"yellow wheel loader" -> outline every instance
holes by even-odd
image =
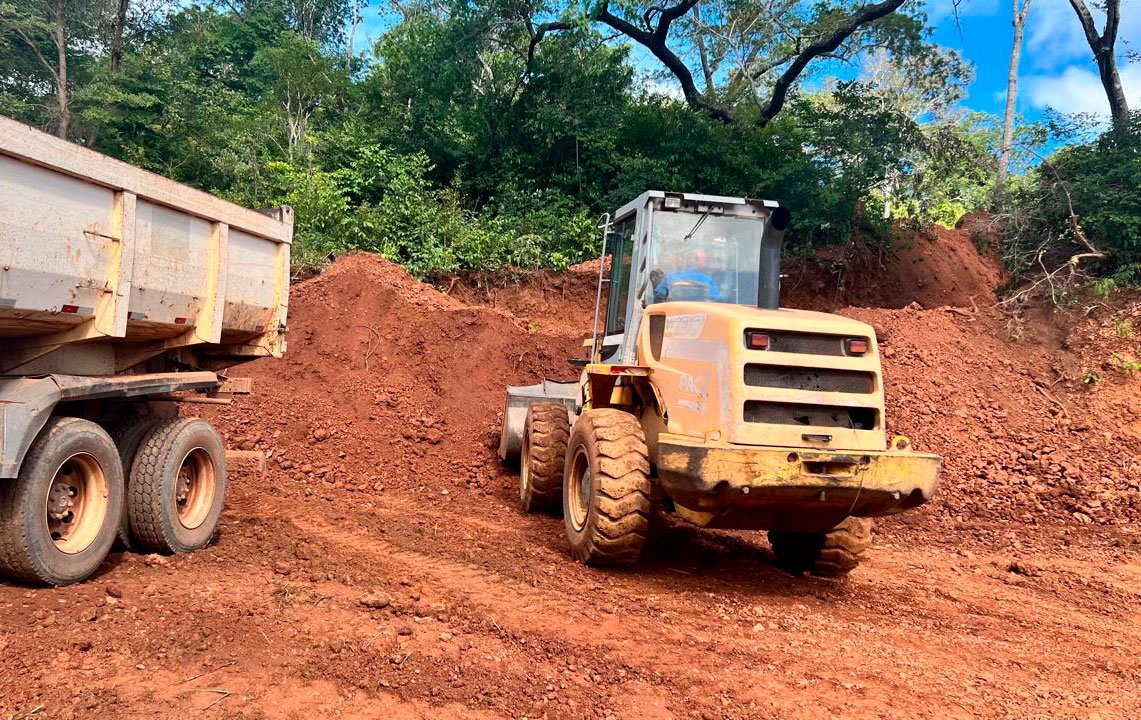
[[[508,388],[499,453],[504,462],[520,464],[520,496],[526,511],[561,509],[572,554],[585,563],[619,566],[637,561],[645,542],[652,502],[699,527],[766,530],[778,561],[795,572],[840,577],[856,567],[871,543],[871,518],[903,512],[932,498],[942,465],[938,456],[913,452],[902,435],[886,442],[882,377],[875,333],[869,325],[835,315],[779,307],[781,241],[791,215],[774,202],[649,190],[619,210],[605,226],[593,336],[579,381]]]

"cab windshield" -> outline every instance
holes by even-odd
[[[758,302],[758,280],[761,239],[764,223],[754,219],[721,216],[708,213],[686,213],[659,211],[653,214],[650,263],[653,302],[684,301],[704,301],[756,306]]]

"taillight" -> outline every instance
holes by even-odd
[[[771,343],[771,339],[769,335],[762,332],[749,330],[745,332],[746,345],[749,349],[760,350],[769,350]]]
[[[867,339],[859,338],[850,338],[846,340],[846,352],[850,355],[862,355],[868,352],[869,348],[869,344]]]

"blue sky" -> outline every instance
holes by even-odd
[[[1097,75],[1097,69],[1077,18],[1068,0],[1032,0],[1021,61],[1018,110],[1027,119],[1037,119],[1048,107],[1064,113],[1085,112],[1108,114],[1108,105]],[[961,0],[957,25],[952,13],[952,0],[926,0],[928,15],[935,28],[935,40],[944,46],[958,50],[974,66],[976,77],[963,104],[967,109],[997,113],[1003,112],[1009,56],[1013,39],[1012,0]],[[1141,0],[1122,0],[1122,16],[1118,38],[1118,54],[1121,77],[1131,108],[1141,107],[1141,62],[1130,65],[1124,55],[1132,50],[1141,52]],[[365,20],[358,32],[358,48],[367,48],[396,18],[383,0],[375,1],[361,13]],[[635,64],[644,70],[662,70],[655,59],[642,48],[636,46],[633,56]],[[1103,15],[1086,0],[1101,29]]]
[[[1108,106],[1091,53],[1076,15],[1068,0],[1032,0],[1020,69],[1018,110],[1027,118],[1036,118],[1049,106],[1060,112],[1089,112],[1108,114]],[[1013,0],[964,0],[960,7],[959,28],[950,15],[951,0],[931,0],[927,12],[935,23],[937,43],[959,50],[975,67],[976,79],[964,104],[971,109],[1001,113],[1004,106],[1009,57],[1013,38]],[[1124,55],[1131,50],[1141,50],[1141,0],[1123,0],[1118,41],[1119,69],[1131,109],[1141,105],[1141,63],[1128,65]],[[1101,30],[1104,17],[1086,1]]]

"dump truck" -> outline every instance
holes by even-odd
[[[116,541],[152,553],[190,552],[209,544],[222,513],[227,483],[226,454],[220,434],[209,422],[179,413],[188,402],[221,403],[249,389],[246,380],[224,377],[225,369],[258,357],[279,357],[284,352],[293,210],[287,207],[264,212],[249,210],[0,116],[0,574],[17,581],[58,585],[82,581],[99,567]]]
[[[936,490],[942,462],[938,456],[914,452],[907,437],[886,438],[883,382],[876,335],[872,326],[840,316],[780,307],[781,244],[792,216],[775,202],[649,190],[606,221],[593,329],[579,380],[508,388],[499,451],[502,460],[520,465],[520,499],[525,511],[561,510],[571,551],[578,560],[597,565],[621,565],[636,562],[645,544],[651,513],[663,510],[699,527],[767,531],[776,560],[794,572],[836,577],[855,569],[872,542],[872,518],[906,511],[928,501]]]

